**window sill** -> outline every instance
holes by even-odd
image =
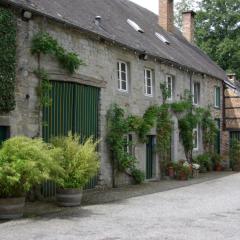
[[[221,108],[216,106],[214,106],[214,109],[219,110],[221,110]]]

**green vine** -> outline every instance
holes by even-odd
[[[136,168],[137,159],[131,154],[126,151],[126,147],[130,146],[133,143],[126,143],[125,137],[133,126],[129,126],[133,123],[133,118],[129,118],[125,118],[125,114],[124,110],[115,104],[111,108],[108,113],[108,133],[107,140],[113,155],[113,161],[117,163],[116,168],[120,171],[125,172],[133,177],[137,183],[141,183],[145,177],[141,171]]]
[[[56,58],[61,66],[71,74],[72,74],[81,66],[79,65],[84,65],[84,61],[80,60],[77,54],[73,52],[67,52],[64,48],[60,46],[56,39],[55,39],[47,33],[40,32],[33,37],[31,49],[32,54],[37,54],[35,55],[43,54],[47,54],[56,57]]]
[[[7,113],[15,109],[15,88],[16,66],[16,18],[13,13],[9,10],[4,8],[0,8],[0,113]]]
[[[34,73],[41,81],[40,80],[40,84],[37,90],[38,94],[38,95],[40,98],[40,103],[42,107],[47,107],[51,106],[52,102],[52,99],[50,98],[50,94],[52,87],[51,83],[50,82],[48,73],[43,69],[37,69],[39,70],[35,70]]]
[[[73,52],[67,52],[64,48],[59,45],[58,41],[48,34],[49,33],[39,32],[34,36],[32,40],[31,53],[40,57],[40,54],[47,54],[55,57],[61,66],[71,74],[73,74],[81,65],[85,65],[83,61],[79,58],[77,54]],[[33,71],[40,81],[40,85],[39,86],[38,91],[40,98],[40,105],[44,107],[44,106],[48,107],[51,105],[52,101],[49,94],[51,90],[51,86],[48,73],[43,69],[38,69]]]

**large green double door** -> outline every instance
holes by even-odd
[[[99,88],[73,83],[65,82],[53,81],[51,82],[52,88],[50,93],[50,97],[52,101],[51,106],[43,108],[43,122],[42,131],[43,139],[48,142],[52,137],[59,136],[66,136],[70,132],[79,134],[81,136],[82,140],[87,137],[93,136],[94,138],[98,138],[99,109]],[[43,184],[42,191],[43,196],[48,197],[54,196],[55,192],[55,188],[54,183],[47,182]],[[93,178],[85,188],[93,188],[97,183],[97,177]]]
[[[82,138],[93,136],[96,138],[98,137],[98,128],[99,88],[77,84],[75,83],[61,82],[53,81],[50,96],[52,103],[50,107],[45,107],[43,110],[43,136],[44,140],[49,141],[51,137],[58,136],[66,136],[69,131],[80,134]]]

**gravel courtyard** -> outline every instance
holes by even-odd
[[[234,174],[226,177],[199,184],[150,195],[143,196],[108,204],[88,206],[81,208],[73,209],[61,215],[57,214],[46,217],[15,221],[0,224],[0,240],[67,240],[118,240],[122,239],[131,240],[143,239],[168,240],[240,240],[240,174]]]

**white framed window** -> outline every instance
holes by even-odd
[[[152,97],[153,95],[153,71],[150,69],[145,68],[144,71],[144,92],[145,96],[147,96]]]
[[[199,105],[200,101],[200,83],[196,82],[194,82],[193,85],[192,93],[193,97],[193,104],[195,105]]]
[[[215,95],[214,99],[215,105],[214,103],[215,108],[220,108],[220,103],[221,93],[220,95],[221,91],[220,87],[217,87],[216,85],[215,90]]]
[[[117,64],[118,83],[118,90],[124,92],[128,92],[128,65],[127,63],[122,61],[118,61]]]
[[[167,75],[166,78],[166,86],[168,94],[167,100],[171,101],[172,99],[173,101],[173,76],[169,75]]]
[[[197,125],[197,127],[193,129],[193,150],[196,151],[199,149],[199,128]]]
[[[124,144],[125,142],[124,147],[124,151],[129,154],[132,154],[133,150],[132,148],[132,144],[133,138],[131,134],[127,135],[125,135],[124,138]]]

